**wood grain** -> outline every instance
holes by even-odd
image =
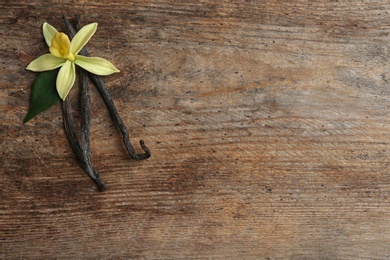
[[[0,258],[9,259],[61,258],[66,259],[371,259],[390,259],[390,241],[390,5],[389,1],[306,1],[70,1],[0,1],[0,47],[2,74],[0,79],[1,135],[1,172]],[[62,13],[71,18],[76,14],[82,14],[83,23],[99,22],[98,30],[87,45],[91,55],[110,59],[122,72],[104,78],[122,118],[128,127],[133,143],[139,151],[138,140],[142,138],[152,151],[152,157],[145,161],[134,161],[127,157],[119,132],[113,125],[97,91],[91,89],[92,115],[91,142],[93,163],[109,188],[106,192],[98,193],[94,184],[78,165],[64,135],[61,112],[58,104],[23,126],[22,121],[28,109],[31,86],[37,74],[24,70],[28,63],[46,51],[40,27],[45,21],[64,31]],[[77,85],[70,93],[78,120]]]

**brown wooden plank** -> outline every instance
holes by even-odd
[[[198,259],[390,259],[390,121],[389,117],[390,99],[390,5],[389,1],[216,1],[76,1],[69,4],[58,1],[0,1],[0,47],[2,74],[0,81],[1,133],[1,174],[0,257],[6,259],[75,258]],[[29,62],[47,51],[40,28],[44,21],[65,30],[61,17],[63,13],[68,15],[81,14],[84,23],[99,22],[98,30],[87,46],[92,55],[107,58],[122,71],[104,78],[137,149],[139,139],[143,139],[152,151],[152,157],[145,161],[134,161],[127,156],[118,131],[113,125],[97,91],[92,88],[92,125],[91,134],[93,162],[109,189],[103,193],[97,192],[94,184],[78,165],[64,135],[59,104],[23,126],[22,121],[28,109],[31,86],[37,74],[24,70]],[[77,120],[77,86],[71,93]]]

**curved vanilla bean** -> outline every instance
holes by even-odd
[[[140,145],[145,153],[141,154],[137,154],[135,150],[130,141],[129,135],[126,127],[119,115],[116,109],[113,101],[102,79],[98,76],[91,73],[88,73],[92,81],[97,88],[101,95],[110,113],[112,119],[121,131],[126,149],[130,157],[137,160],[143,160],[148,158],[152,155],[150,151],[145,144],[143,140],[140,140]],[[72,37],[76,34],[76,31],[64,15],[63,14],[63,18],[66,26],[69,33]],[[89,56],[88,50],[84,47],[79,53],[84,56]],[[80,21],[80,17],[76,15],[76,20],[79,27]]]
[[[95,85],[99,91],[109,110],[112,120],[116,123],[120,130],[122,134],[124,143],[128,153],[133,159],[139,160],[143,160],[149,158],[151,154],[150,150],[148,149],[143,140],[140,140],[141,147],[145,153],[141,154],[137,154],[132,146],[130,141],[128,132],[126,127],[119,115],[116,109],[112,99],[101,78],[93,74],[89,73],[90,78]]]
[[[74,125],[72,112],[71,111],[71,105],[68,97],[63,101],[61,103],[62,111],[63,113],[64,129],[69,143],[81,166],[93,180],[94,180],[98,187],[99,191],[104,191],[106,188],[99,176],[99,173],[95,171],[90,162],[90,160],[87,160],[81,147],[78,141]]]

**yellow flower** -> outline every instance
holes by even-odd
[[[70,40],[66,34],[59,32],[51,25],[45,22],[43,25],[43,34],[46,42],[49,47],[50,54],[45,54],[32,61],[27,67],[26,69],[37,72],[51,70],[61,67],[57,76],[56,83],[57,92],[64,101],[70,90],[74,84],[76,75],[75,70],[75,64],[92,73],[98,75],[109,75],[119,71],[115,66],[105,59],[97,57],[89,57],[78,55],[80,51],[86,44],[96,31],[97,27],[97,23],[92,23],[87,25],[80,29],[70,42]]]

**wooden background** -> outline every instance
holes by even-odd
[[[390,1],[339,1],[322,0],[266,1],[78,1],[0,0],[1,106],[1,173],[0,259],[39,259],[51,257],[69,259],[390,259]],[[92,55],[107,58],[122,71],[104,78],[121,116],[128,127],[134,146],[140,151],[138,142],[142,137],[153,153],[147,161],[134,161],[127,156],[119,132],[112,123],[98,92],[92,88],[92,153],[94,165],[109,189],[101,194],[78,165],[65,137],[59,103],[24,126],[22,122],[28,108],[32,83],[38,74],[24,70],[28,63],[48,51],[43,41],[41,26],[45,20],[60,30],[66,30],[60,15],[64,13],[73,21],[74,14],[81,14],[83,23],[99,22],[98,30],[87,46]],[[77,86],[70,93],[78,120]]]

